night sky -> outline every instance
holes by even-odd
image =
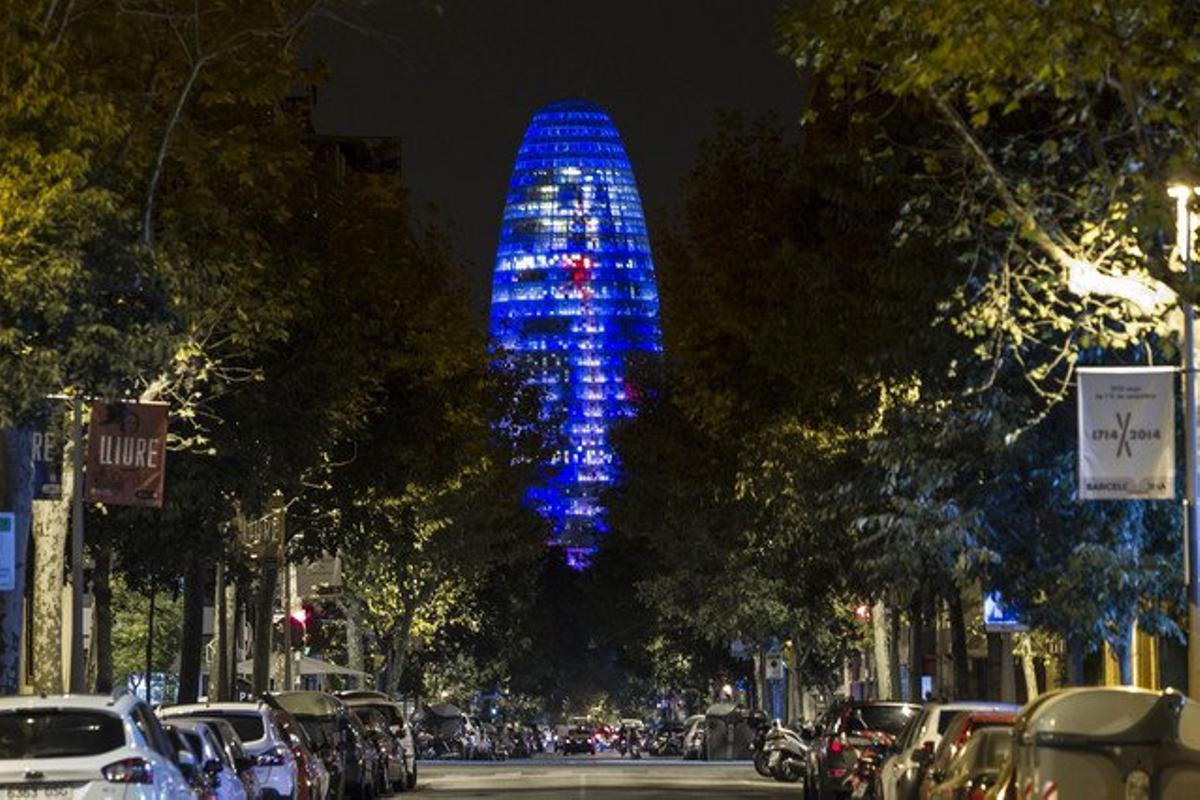
[[[401,136],[405,179],[419,204],[433,204],[453,231],[458,255],[467,263],[479,309],[485,309],[491,269],[508,179],[518,144],[532,113],[547,102],[565,97],[584,97],[607,108],[620,130],[631,158],[651,226],[676,209],[680,180],[693,163],[700,139],[710,133],[717,110],[737,110],[749,115],[775,111],[787,123],[799,119],[800,91],[794,68],[776,52],[772,19],[778,4],[772,0],[442,0],[440,14],[424,3],[379,2],[368,18],[375,35],[327,22],[315,33],[312,46],[330,69],[329,79],[319,91],[315,124],[321,133]]]

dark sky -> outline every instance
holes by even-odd
[[[798,118],[800,89],[794,68],[776,52],[772,26],[775,0],[442,0],[440,15],[421,3],[378,0],[369,22],[385,39],[326,22],[314,37],[314,47],[329,67],[330,77],[319,93],[315,124],[321,132],[402,136],[404,175],[418,202],[434,204],[453,228],[458,254],[467,262],[477,298],[484,305],[507,183],[518,143],[533,112],[547,102],[564,97],[583,97],[608,108],[625,142],[651,223],[676,208],[679,185],[719,109],[736,109],[751,115],[774,110],[788,123]]]

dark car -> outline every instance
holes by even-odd
[[[844,797],[846,793],[846,781],[853,773],[861,754],[866,750],[881,752],[887,749],[920,710],[916,704],[895,702],[859,701],[842,701],[832,706],[820,720],[811,734],[812,741],[809,785],[813,787],[819,800]]]
[[[368,707],[352,708],[352,714],[361,723],[367,737],[375,747],[378,756],[380,779],[383,784],[391,790],[404,791],[408,788],[408,779],[405,750],[399,738],[393,734],[387,720],[380,711]]]
[[[560,743],[560,751],[565,755],[584,753],[595,755],[596,751],[596,744],[593,731],[583,727],[570,728]]]
[[[332,800],[348,797],[358,800],[375,800],[377,787],[378,759],[376,751],[346,705],[336,698],[326,693],[309,691],[289,691],[272,695],[272,700],[295,717],[302,727],[331,774],[329,795]]]

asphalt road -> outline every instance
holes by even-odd
[[[786,785],[758,777],[750,763],[702,763],[644,759],[637,762],[602,757],[578,757],[512,761],[503,763],[421,762],[419,794],[445,799],[544,800],[661,800],[673,798],[706,798],[725,800],[802,799],[800,784]]]

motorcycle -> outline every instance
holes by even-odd
[[[769,756],[765,748],[767,736],[773,726],[764,723],[756,725],[754,739],[750,747],[754,753],[753,760],[755,770],[761,777],[768,778],[772,777],[768,762]],[[779,724],[777,719],[774,724]]]
[[[809,746],[801,737],[799,733],[783,726],[777,720],[766,734],[763,751],[766,757],[766,765],[771,777],[780,782],[794,783],[807,776],[809,763]]]
[[[857,746],[857,758],[854,768],[850,770],[843,785],[844,791],[851,800],[873,800],[875,796],[875,785],[878,772],[892,745],[893,738],[885,733],[880,732],[869,734],[868,743]]]

